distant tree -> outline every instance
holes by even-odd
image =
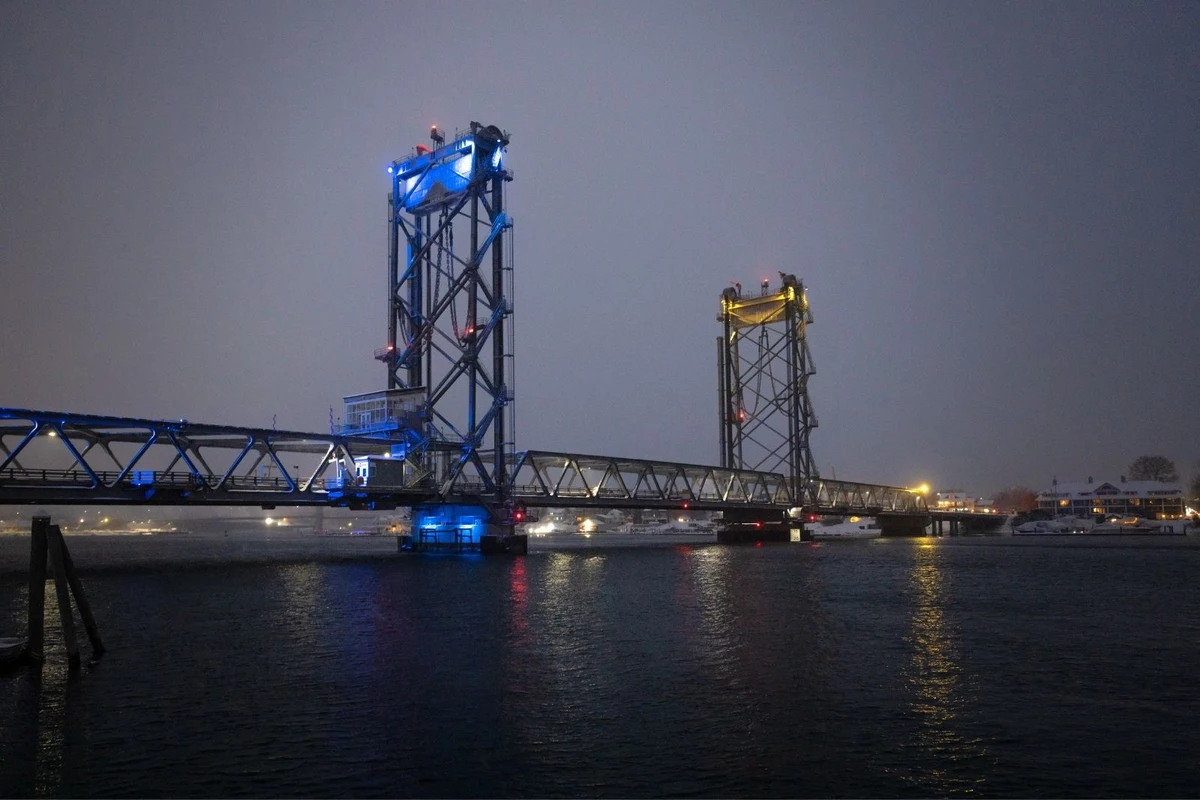
[[[1197,474],[1193,479],[1190,486],[1190,500],[1193,508],[1200,508],[1200,474]]]
[[[1018,513],[1032,511],[1036,506],[1037,493],[1025,486],[1013,486],[996,493],[992,500],[993,506],[999,513]]]
[[[1167,482],[1177,482],[1179,479],[1174,462],[1164,456],[1156,455],[1143,455],[1133,461],[1129,468],[1129,479],[1134,480],[1145,480]]]

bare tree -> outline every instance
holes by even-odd
[[[999,513],[1018,513],[1032,511],[1036,506],[1037,493],[1025,486],[1013,486],[996,493],[993,498],[993,506]]]
[[[1131,480],[1146,480],[1166,482],[1177,482],[1179,479],[1174,462],[1162,455],[1143,455],[1133,461],[1129,468],[1129,476]]]

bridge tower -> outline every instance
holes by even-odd
[[[443,498],[484,494],[498,508],[509,504],[506,470],[513,448],[509,408],[514,398],[512,387],[512,273],[511,220],[505,210],[504,187],[512,175],[504,168],[509,134],[494,126],[471,122],[467,132],[456,133],[449,143],[436,126],[431,129],[431,146],[418,145],[414,153],[388,167],[392,184],[388,200],[388,339],[375,355],[387,368],[387,392],[347,399],[348,416],[353,400],[372,401],[375,406],[404,412],[384,412],[399,438],[407,439],[403,456],[425,470]]]
[[[783,473],[798,507],[802,504],[810,480],[819,477],[809,444],[810,432],[818,425],[807,391],[808,378],[815,373],[806,339],[806,328],[813,320],[803,284],[793,275],[781,273],[782,284],[778,291],[771,291],[767,280],[762,282],[758,296],[744,296],[739,285],[725,289],[721,295],[723,334],[718,340],[721,467]]]

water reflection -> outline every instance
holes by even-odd
[[[738,640],[734,618],[735,610],[729,587],[733,580],[731,550],[726,547],[709,547],[691,550],[687,555],[686,561],[693,566],[693,578],[697,593],[698,609],[704,639],[699,649],[707,667],[715,677],[724,682],[737,678],[736,652]]]
[[[284,565],[278,568],[278,574],[281,579],[283,604],[282,617],[289,632],[299,646],[316,647],[328,639],[322,632],[322,621],[317,613],[322,602],[323,574],[321,565],[314,563]]]
[[[914,771],[905,778],[926,790],[954,793],[973,793],[985,782],[980,772],[969,762],[987,755],[981,739],[965,737],[961,732],[963,712],[974,702],[969,679],[964,673],[957,650],[956,630],[946,613],[948,588],[940,562],[942,549],[928,540],[916,546],[910,584],[916,601],[908,641],[911,658],[904,671],[905,682],[911,696],[910,707],[920,724],[913,743],[923,757],[914,761]]]
[[[53,590],[46,592],[44,662],[41,666],[13,666],[3,674],[3,715],[0,724],[0,796],[52,797],[61,795],[68,739],[81,728],[73,723],[72,710],[78,708],[81,673],[69,669],[59,620],[56,594]]]

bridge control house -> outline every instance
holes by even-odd
[[[1090,477],[1086,483],[1059,483],[1037,496],[1038,508],[1058,514],[1082,517],[1101,515],[1137,516],[1149,519],[1177,519],[1185,516],[1185,493],[1179,484],[1154,481],[1126,481],[1123,475],[1120,481],[1094,483]]]

